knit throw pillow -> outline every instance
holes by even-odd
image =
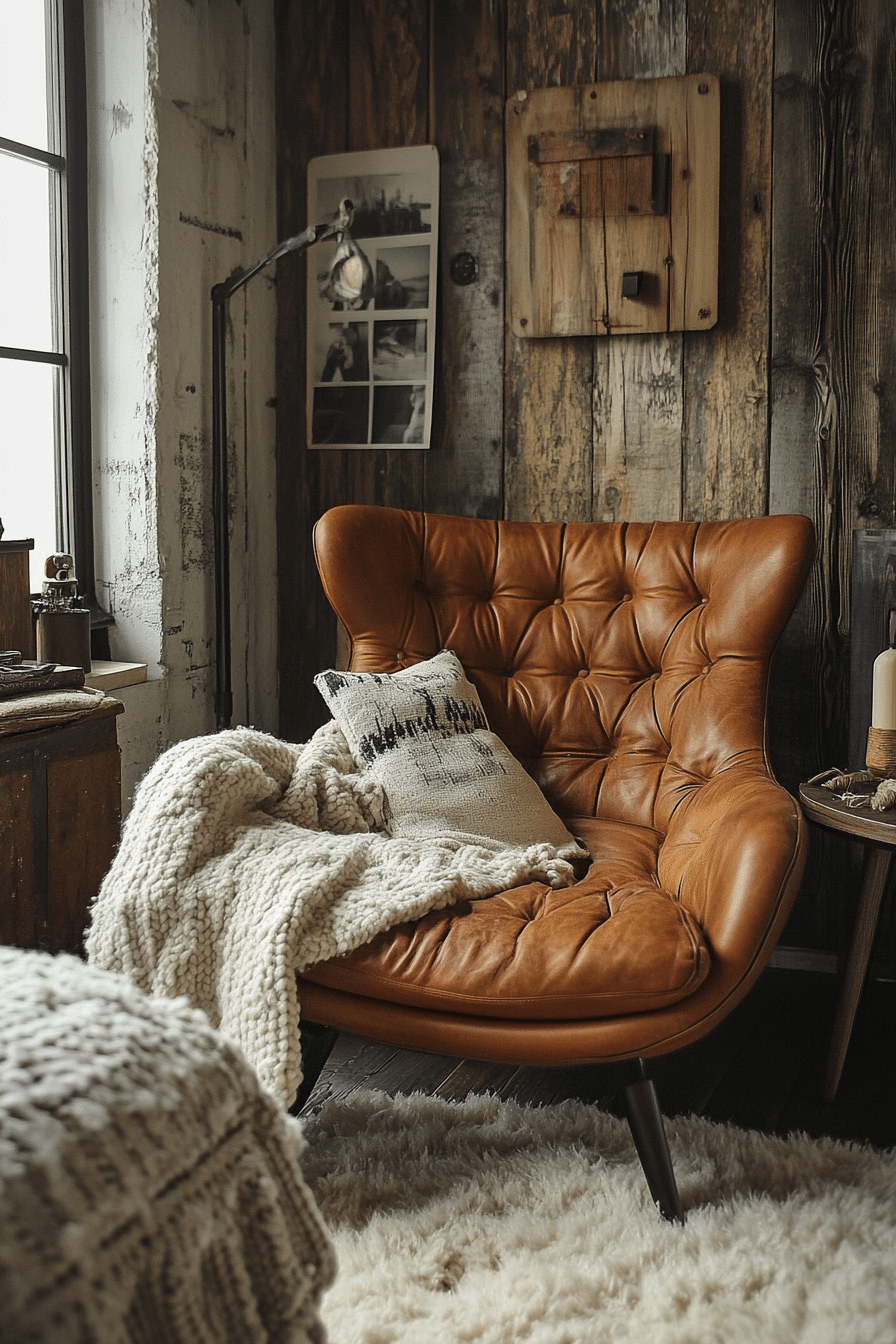
[[[392,674],[328,670],[314,679],[357,760],[379,780],[386,796],[389,832],[401,838],[433,838],[459,834],[523,847],[539,843],[564,846],[576,844],[531,777],[488,726],[479,696],[454,653],[445,649],[435,657]]]

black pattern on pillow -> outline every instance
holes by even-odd
[[[326,671],[314,679],[358,762],[378,779],[385,793],[391,834],[405,838],[450,837],[526,846],[543,842],[563,848],[576,844],[529,775],[490,729],[478,694],[453,651],[444,650],[432,658],[393,674]]]
[[[401,687],[397,696],[390,695],[391,679],[389,674],[356,674],[331,670],[322,673],[317,680],[328,704],[350,688],[359,684],[378,688],[379,695],[371,695],[369,708],[373,722],[366,730],[360,729],[354,741],[346,735],[357,758],[367,767],[379,756],[400,746],[409,739],[428,738],[435,734],[447,736],[488,728],[485,714],[474,688],[468,683],[472,696],[459,696],[442,689],[443,683],[452,681],[453,673],[447,675],[440,667],[431,673],[419,673]],[[357,729],[356,716],[352,714],[352,726]]]

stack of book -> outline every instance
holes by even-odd
[[[0,651],[0,699],[39,692],[83,687],[85,683],[85,673],[82,667],[69,666],[45,661],[41,662],[22,658],[21,653],[15,650]]]

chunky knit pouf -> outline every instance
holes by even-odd
[[[299,1129],[262,1090],[243,1056],[182,999],[150,999],[120,975],[91,968],[70,957],[0,948],[0,1341],[4,1344],[221,1344],[225,1341],[315,1344],[325,1338],[318,1314],[319,1297],[335,1275],[333,1254],[322,1220],[301,1176]]]

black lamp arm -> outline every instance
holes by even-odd
[[[291,251],[302,250],[327,236],[332,236],[336,230],[334,224],[319,224],[309,226],[303,233],[294,236],[278,244],[264,257],[246,270],[238,270],[225,280],[212,287],[211,294],[213,302],[224,302],[242,288],[258,273]]]

